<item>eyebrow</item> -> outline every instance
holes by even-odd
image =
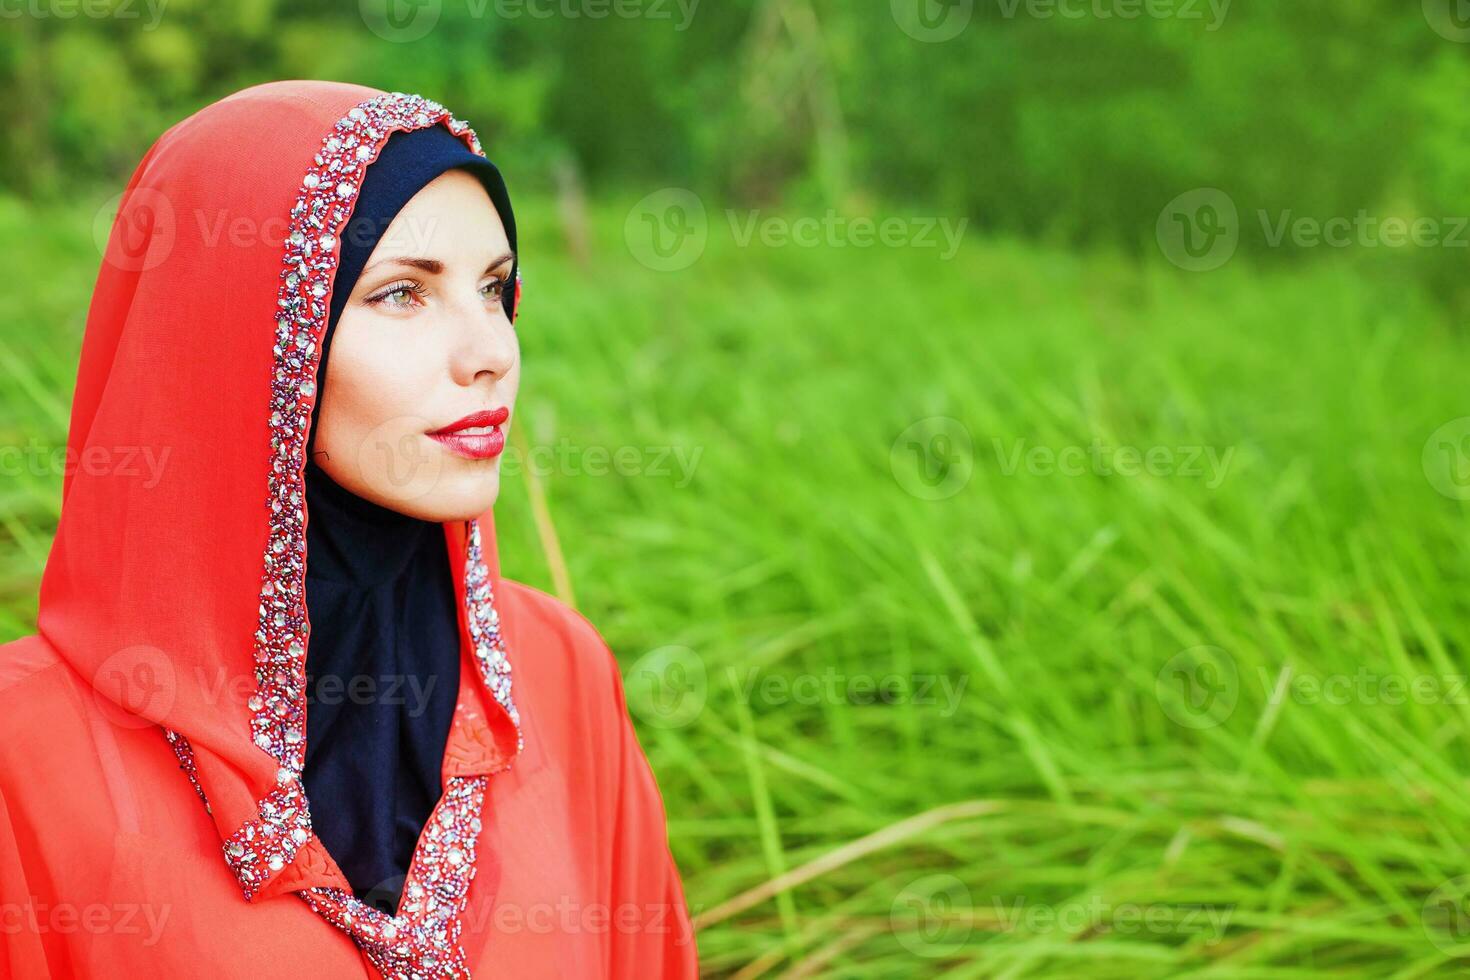
[[[444,264],[440,261],[432,258],[408,256],[392,256],[371,264],[363,270],[362,277],[380,266],[392,265],[419,269],[430,274],[439,274],[444,270]],[[488,272],[514,260],[513,253],[507,252],[490,262],[484,271]]]

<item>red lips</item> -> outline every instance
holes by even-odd
[[[428,433],[431,435],[448,434],[468,428],[486,426],[497,426],[505,422],[509,414],[508,408],[502,407],[491,411],[479,411],[466,416],[442,428]]]
[[[505,406],[497,409],[472,413],[440,429],[431,431],[426,434],[457,454],[470,459],[487,459],[495,457],[503,451],[505,439],[504,433],[500,426],[508,419],[509,411]],[[488,428],[489,432],[469,432],[465,430]]]

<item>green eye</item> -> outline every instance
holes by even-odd
[[[368,299],[367,302],[373,305],[400,310],[408,309],[418,304],[418,299],[425,291],[421,285],[408,281],[404,281],[389,285]]]

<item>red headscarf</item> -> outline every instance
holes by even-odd
[[[6,646],[1,657],[0,902],[106,902],[130,895],[163,903],[191,924],[181,938],[199,975],[361,975],[320,957],[352,948],[358,965],[388,976],[516,975],[694,976],[693,949],[679,884],[664,842],[662,806],[628,722],[615,665],[593,628],[556,600],[500,577],[491,516],[444,525],[464,625],[461,692],[444,758],[445,795],[421,836],[397,917],[362,905],[313,831],[300,777],[305,750],[304,449],[340,236],[365,169],[392,132],[444,125],[480,154],[477,136],[434,101],[339,83],[285,82],[254,87],[215,104],[169,129],[146,155],[124,193],[91,305],[73,405],[61,522],[42,584],[38,636]],[[39,927],[0,954],[0,969],[20,963],[54,976],[112,942]],[[107,853],[80,860],[110,830],[156,840],[155,862],[185,862],[179,879],[131,876]],[[606,925],[534,929],[527,923],[543,903],[581,906]],[[167,929],[152,951],[108,960],[160,976],[176,954]],[[131,447],[161,462],[151,479],[93,462]],[[265,951],[304,958],[264,974],[241,968]],[[95,827],[73,824],[65,801],[90,794]],[[7,705],[22,701],[47,712],[26,726]],[[212,872],[187,863],[217,847]],[[242,947],[257,927],[273,939]],[[179,787],[197,795],[181,813]]]

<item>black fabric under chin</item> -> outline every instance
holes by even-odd
[[[307,745],[304,778],[314,829],[360,898],[393,913],[419,836],[440,796],[443,752],[458,695],[460,652],[455,593],[442,524],[409,518],[355,496],[309,462],[306,475],[308,557],[306,595],[311,627],[307,660]]]

